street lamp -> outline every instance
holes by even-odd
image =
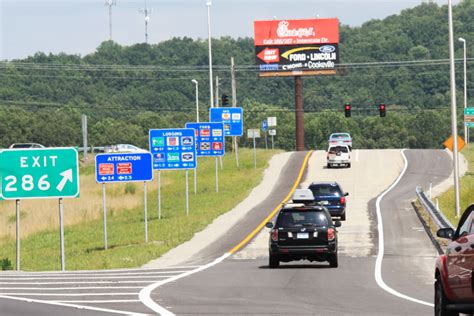
[[[211,36],[211,25],[210,12],[210,8],[212,4],[211,1],[206,2],[206,3],[208,14],[208,41],[209,61],[209,73],[210,93],[210,107],[212,108],[214,103],[213,88],[213,84],[212,63],[212,57]]]
[[[452,0],[448,0],[448,13],[449,35],[449,43],[450,65],[450,80],[451,102],[451,122],[452,126],[453,148],[454,185],[455,197],[455,201],[456,215],[459,219],[460,213],[460,198],[459,177],[458,144],[457,120],[456,113],[456,94],[455,75],[454,52],[453,20],[452,15]]]
[[[463,47],[464,71],[464,109],[466,109],[467,105],[467,74],[466,55],[466,41],[465,39],[460,37],[458,40],[463,43]],[[469,130],[466,123],[464,123],[464,136],[467,144],[468,142],[469,144]]]
[[[196,122],[199,122],[199,110],[198,93],[199,93],[198,90],[198,81],[194,79],[190,80],[195,84],[195,88],[196,90],[195,94],[196,100]]]

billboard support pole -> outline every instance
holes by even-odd
[[[20,271],[20,200],[18,199],[16,199],[16,270],[19,271]]]
[[[103,202],[103,212],[104,220],[103,218],[104,232],[104,249],[106,250],[108,249],[107,236],[107,220],[106,201],[106,190],[105,183],[102,184]]]
[[[295,119],[296,147],[296,151],[304,151],[305,147],[304,142],[304,120],[303,97],[303,91],[302,78],[299,76],[295,76]]]
[[[162,219],[161,218],[161,172],[162,171],[158,170],[158,191],[157,189],[158,195],[158,220]]]
[[[255,135],[253,135],[253,146],[254,162],[254,169],[258,168],[256,166],[256,144]]]
[[[144,216],[145,234],[145,243],[148,243],[148,225],[147,220],[148,222],[147,215],[147,182],[144,182]]]
[[[63,212],[63,199],[59,197],[59,212],[60,232],[60,247],[61,267],[61,271],[65,271],[65,261],[64,242],[64,231]]]

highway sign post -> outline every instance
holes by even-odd
[[[102,184],[103,202],[104,226],[104,249],[108,250],[107,233],[107,222],[106,199],[106,183],[125,182],[144,182],[144,199],[147,200],[146,181],[153,181],[152,155],[149,153],[114,153],[110,154],[97,154],[95,160],[95,166],[96,182]],[[146,243],[148,240],[147,217],[147,205],[146,202],[144,206],[145,238]]]
[[[263,120],[262,123],[262,131],[264,132],[265,138],[265,149],[268,149],[267,136],[268,125],[267,124],[267,120]]]
[[[224,136],[230,136],[237,137],[243,135],[243,109],[239,107],[226,108],[220,107],[222,108],[210,108],[210,122],[222,122],[224,125]],[[238,149],[237,140],[235,140],[235,148],[236,164],[238,168],[239,166]]]
[[[151,129],[149,132],[149,147],[153,157],[153,169],[158,169],[158,219],[161,219],[161,179],[160,170],[186,170],[186,178],[188,178],[188,169],[195,169],[197,165],[195,141],[195,130],[188,128],[177,128],[175,129]],[[188,198],[188,184],[186,180],[186,198]],[[189,214],[188,202],[186,200],[186,214]]]
[[[270,137],[271,135],[272,147],[272,151],[274,148],[274,136],[276,136],[276,130],[274,129],[270,129],[269,132]]]
[[[36,149],[11,149],[3,150],[0,154],[0,163],[1,195],[4,200],[16,200],[17,234],[17,271],[20,267],[20,199],[51,198],[59,198],[60,244],[61,270],[65,271],[64,240],[63,207],[63,198],[74,198],[79,196],[79,182],[78,153],[75,148],[40,148]]]
[[[193,122],[189,122],[185,124],[185,128],[191,128],[195,130],[195,135],[196,149],[197,156],[201,156],[216,157],[222,157],[225,153],[224,127],[222,122],[203,122],[197,123]],[[216,192],[219,192],[218,177],[218,165],[216,159]],[[197,181],[195,175],[195,192],[196,194]]]
[[[258,129],[248,129],[247,132],[247,137],[253,139],[253,143],[254,161],[254,167],[256,170],[256,138],[260,138],[260,130]]]

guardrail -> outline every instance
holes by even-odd
[[[429,214],[435,223],[439,228],[450,228],[455,229],[455,228],[439,209],[435,206],[431,200],[426,195],[423,190],[420,186],[418,186],[415,191],[418,198],[418,199],[424,208]]]

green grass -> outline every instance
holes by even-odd
[[[468,169],[466,173],[460,180],[460,202],[461,214],[470,204],[474,203],[474,146],[468,144],[462,151],[462,153],[468,162]],[[439,204],[440,208],[447,217],[451,222],[452,224],[456,226],[460,218],[456,218],[455,210],[455,206],[454,189],[452,188],[446,192],[439,197]]]
[[[144,244],[144,212],[143,205],[135,208],[121,211],[108,209],[108,250],[104,250],[103,231],[103,220],[97,220],[65,227],[65,253],[67,270],[122,268],[136,267],[160,256],[169,250],[190,239],[197,232],[203,229],[217,217],[231,209],[246,197],[252,189],[260,182],[269,160],[277,151],[267,151],[261,150],[257,151],[258,165],[254,170],[252,150],[239,150],[240,170],[236,167],[234,154],[228,153],[224,158],[224,170],[219,169],[219,193],[215,193],[215,158],[199,158],[198,167],[198,193],[194,195],[193,184],[193,171],[189,171],[189,201],[190,205],[189,216],[185,215],[185,171],[167,171],[161,173],[162,181],[167,183],[162,189],[162,220],[157,220],[157,190],[148,190],[148,220],[149,242]],[[53,270],[60,270],[59,228],[55,228],[31,235],[21,241],[21,268],[28,271]],[[9,259],[15,263],[15,240],[10,237],[0,242],[0,257]],[[65,208],[65,218],[72,211]]]

